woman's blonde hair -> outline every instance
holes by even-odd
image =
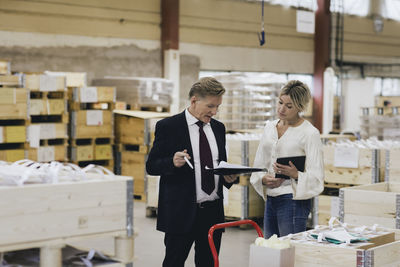
[[[291,100],[292,100],[294,105],[300,112],[305,110],[311,98],[311,94],[308,86],[304,83],[298,80],[291,80],[283,87],[281,91],[279,96],[286,95],[290,96]]]

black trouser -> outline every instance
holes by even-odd
[[[218,215],[218,207],[220,199],[211,203],[207,203],[204,207],[197,207],[197,211],[196,220],[194,225],[192,231],[186,234],[177,234],[165,233],[164,243],[166,247],[165,257],[163,263],[163,267],[183,267],[187,258],[193,243],[195,243],[195,261],[196,267],[214,267],[214,262],[208,240],[208,232],[210,227],[218,223],[217,217]],[[218,253],[219,253],[222,234],[222,230],[216,230],[214,233],[214,242]]]

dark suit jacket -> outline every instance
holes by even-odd
[[[190,231],[194,223],[196,212],[196,198],[195,175],[194,171],[186,164],[177,169],[173,164],[173,157],[176,152],[186,149],[189,155],[193,155],[185,113],[183,112],[174,116],[161,120],[156,124],[155,139],[146,163],[146,169],[148,174],[153,175],[160,175],[157,230],[169,233],[186,233]],[[219,161],[226,161],[225,138],[225,126],[220,122],[212,119],[210,123],[215,136],[218,147],[219,155]],[[218,223],[223,222],[224,218],[222,184],[229,188],[231,184],[225,182],[224,178],[220,175],[219,182],[219,186],[217,192],[221,200],[218,215]],[[191,162],[194,167],[192,156]]]

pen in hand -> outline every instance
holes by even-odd
[[[194,169],[193,166],[186,156],[184,156],[184,159],[191,169]]]

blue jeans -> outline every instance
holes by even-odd
[[[289,235],[287,234],[301,232],[306,230],[307,219],[309,215],[311,208],[311,199],[303,200],[293,200],[293,194],[285,194],[275,197],[268,196],[265,209],[264,220],[264,236],[266,239],[275,234],[279,237]]]

